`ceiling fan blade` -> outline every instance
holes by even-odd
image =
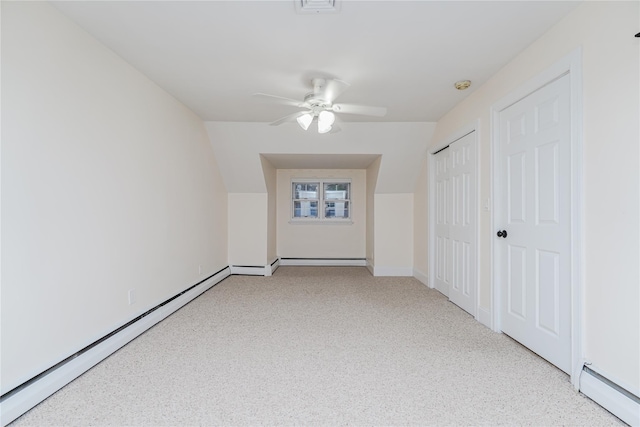
[[[381,117],[385,116],[388,110],[384,107],[379,107],[369,106],[350,104],[335,104],[332,106],[332,110],[337,113],[355,114],[362,115]]]
[[[307,113],[309,113],[313,114],[312,112],[308,111],[301,111],[294,113],[281,118],[271,123],[270,122],[270,126],[277,126],[286,122],[292,122],[296,120],[299,117]]]
[[[252,95],[253,98],[265,101],[286,105],[298,107],[302,107],[304,103],[300,101],[288,98],[268,94],[260,93],[256,93]]]
[[[329,103],[333,103],[335,99],[350,87],[350,85],[343,81],[335,79],[325,80],[325,84],[321,88],[319,95],[319,97]]]

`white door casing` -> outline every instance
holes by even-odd
[[[475,317],[477,309],[477,269],[476,265],[477,255],[477,197],[476,174],[476,133],[472,132],[450,144],[449,149],[449,174],[451,202],[451,214],[449,231],[451,266],[451,277],[449,295],[451,301]]]
[[[435,237],[433,271],[433,279],[434,287],[448,297],[451,280],[451,260],[450,251],[451,247],[450,236],[451,208],[451,197],[450,166],[451,160],[449,156],[450,149],[447,147],[433,155],[435,186],[434,202],[435,206],[434,231]]]
[[[572,366],[571,329],[572,316],[571,285],[572,254],[571,239],[572,224],[571,195],[571,111],[569,74],[565,74],[499,112],[499,143],[496,166],[500,185],[498,198],[501,202],[495,211],[495,224],[500,232],[508,232],[505,238],[494,235],[497,263],[496,279],[500,284],[500,306],[501,330],[566,372],[571,373]]]

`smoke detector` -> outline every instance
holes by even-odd
[[[332,13],[336,13],[340,11],[341,0],[294,0],[297,14],[311,14]]]

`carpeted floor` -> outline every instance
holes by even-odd
[[[491,332],[436,291],[411,278],[372,277],[364,267],[280,267],[272,277],[231,276],[15,421],[14,426],[43,425],[379,425],[618,425],[623,423],[590,400],[572,389],[568,376],[504,335]]]

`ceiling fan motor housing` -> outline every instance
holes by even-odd
[[[305,96],[304,101],[307,107],[315,112],[318,112],[322,110],[330,109],[332,104],[324,99],[319,98],[315,92],[313,93],[309,93]]]

